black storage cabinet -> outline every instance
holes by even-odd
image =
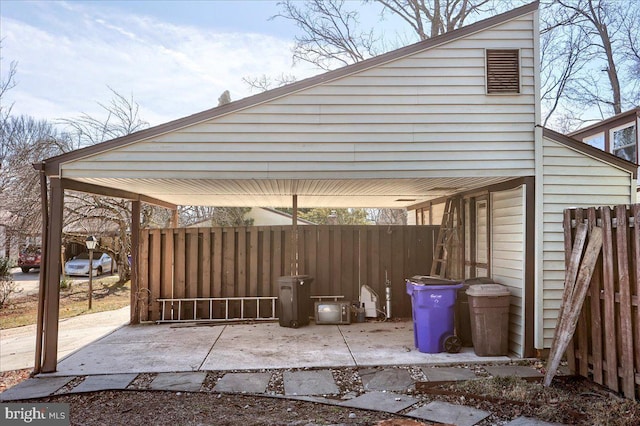
[[[297,328],[309,324],[309,319],[312,313],[310,294],[310,286],[313,281],[313,277],[306,275],[298,275],[294,276],[283,276],[278,278],[279,290],[278,306],[279,310],[279,322],[280,326],[285,327]]]

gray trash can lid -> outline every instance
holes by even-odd
[[[501,296],[510,295],[509,289],[505,286],[498,284],[477,284],[475,285],[471,285],[466,291],[467,296],[493,297],[497,297]]]

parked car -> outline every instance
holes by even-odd
[[[82,253],[65,263],[65,275],[84,275],[88,276],[90,271],[89,262],[89,253]],[[112,258],[106,253],[98,252],[94,252],[93,255],[92,268],[91,268],[93,276],[100,275],[104,273],[113,273],[112,264]]]
[[[27,245],[19,254],[18,261],[18,265],[21,269],[23,273],[28,273],[32,269],[40,269],[41,257],[41,247],[33,245]]]

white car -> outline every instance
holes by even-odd
[[[65,263],[65,274],[70,276],[75,275],[89,275],[89,253],[82,253]],[[93,277],[105,273],[112,273],[112,258],[107,253],[97,252],[93,253],[92,269]]]

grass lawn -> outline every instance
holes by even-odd
[[[88,310],[88,280],[75,281],[69,286],[60,290],[60,319],[67,318],[85,314],[118,309],[130,304],[130,280],[123,284],[118,284],[118,275],[93,277],[93,292],[92,309]],[[38,299],[37,295],[16,297],[9,305],[0,310],[0,329],[7,329],[36,323]]]

